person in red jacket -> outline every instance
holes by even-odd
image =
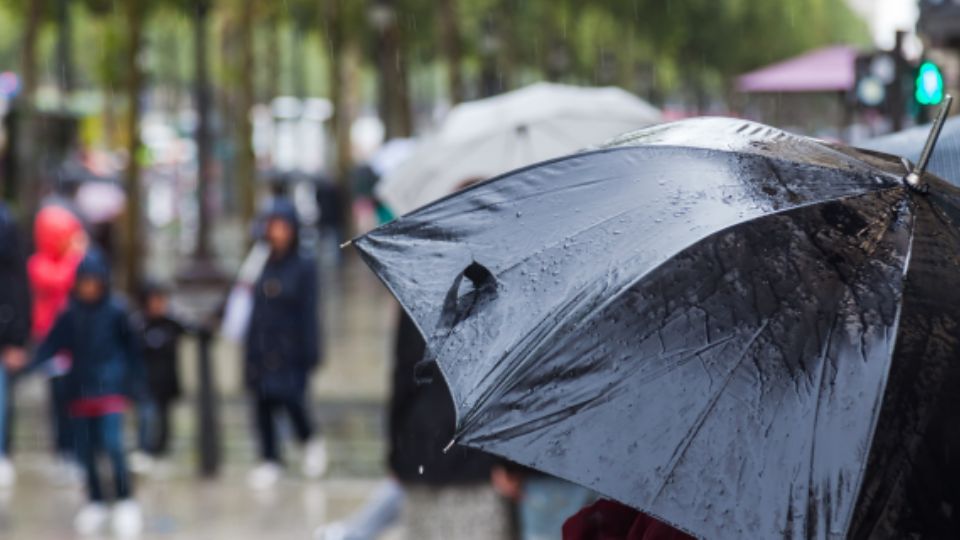
[[[77,268],[84,255],[87,245],[87,237],[81,222],[69,209],[60,206],[51,205],[41,208],[36,217],[34,225],[34,239],[36,250],[27,261],[27,273],[32,295],[32,320],[31,335],[35,343],[41,342],[50,331],[56,319],[68,304]],[[77,477],[77,468],[75,464],[75,451],[61,383],[62,376],[69,370],[69,355],[56,354],[47,364],[50,381],[52,428],[54,436],[54,449],[59,459],[56,472],[58,479],[68,482]]]
[[[34,237],[36,252],[30,256],[28,263],[28,275],[33,296],[32,317],[32,337],[37,341],[42,340],[50,330],[56,318],[67,304],[72,287],[77,266],[83,257],[86,245],[86,235],[80,222],[69,210],[58,206],[48,206],[41,209],[36,216],[34,227]]]

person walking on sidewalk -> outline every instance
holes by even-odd
[[[8,372],[22,366],[26,359],[25,346],[29,336],[31,316],[29,291],[23,254],[17,226],[5,205],[0,202],[0,489],[11,487],[15,480],[15,470],[8,456],[9,431],[8,414],[12,400]]]
[[[56,354],[65,354],[72,358],[71,368],[63,377],[63,391],[72,425],[77,454],[85,473],[88,501],[76,516],[74,523],[78,532],[85,535],[97,532],[106,522],[109,516],[97,463],[101,456],[106,457],[112,465],[113,492],[116,502],[113,509],[113,529],[121,536],[136,535],[142,528],[141,510],[133,498],[133,488],[127,467],[123,445],[123,416],[129,397],[142,398],[145,391],[145,378],[137,338],[126,309],[110,292],[108,266],[98,251],[90,250],[78,266],[71,300],[39,347],[28,369],[34,370]]]
[[[317,270],[315,261],[299,253],[298,231],[299,223],[295,207],[286,198],[277,198],[272,202],[263,219],[265,239],[270,249],[270,255],[254,287],[252,312],[245,338],[245,381],[252,398],[261,463],[247,477],[251,487],[258,489],[270,488],[279,478],[283,468],[276,427],[276,416],[282,410],[291,420],[296,436],[304,447],[302,471],[307,478],[318,478],[326,472],[327,456],[323,440],[316,431],[307,404],[307,390],[310,376],[320,361]]]

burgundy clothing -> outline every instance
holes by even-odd
[[[610,500],[602,499],[584,508],[565,522],[563,528],[563,540],[694,540],[694,537],[623,504]]]

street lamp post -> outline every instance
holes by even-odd
[[[194,89],[197,120],[195,135],[197,154],[197,188],[198,222],[196,243],[188,266],[179,273],[178,278],[181,284],[189,287],[189,293],[184,295],[188,309],[204,322],[198,336],[198,356],[196,365],[198,376],[197,403],[198,435],[197,442],[199,473],[204,479],[217,476],[221,455],[215,374],[211,346],[211,334],[208,327],[222,294],[222,288],[227,279],[214,263],[210,249],[210,162],[211,146],[209,117],[210,105],[207,63],[207,17],[210,6],[210,0],[196,0],[194,13],[195,81]]]
[[[209,207],[210,140],[209,133],[209,104],[207,61],[207,17],[209,9],[208,0],[198,0],[195,6],[195,58],[196,62],[195,85],[194,89],[197,113],[196,137],[197,159],[197,173],[198,221],[197,240],[194,252],[194,263],[209,261],[209,228],[210,224]]]

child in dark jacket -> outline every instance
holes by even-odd
[[[181,337],[189,330],[169,312],[169,290],[158,283],[151,283],[144,287],[141,297],[142,311],[137,321],[137,329],[140,335],[147,378],[147,385],[150,401],[149,414],[141,416],[140,447],[146,455],[136,454],[142,469],[148,469],[154,459],[163,459],[169,452],[170,416],[172,406],[181,395],[181,386],[178,365],[178,349]]]
[[[128,396],[142,396],[144,383],[143,369],[137,339],[124,306],[110,294],[108,266],[98,251],[91,250],[77,268],[75,283],[69,305],[58,317],[51,330],[36,352],[31,368],[60,352],[72,357],[71,369],[64,377],[64,392],[75,436],[78,456],[85,472],[89,503],[75,517],[75,528],[82,534],[93,534],[107,522],[108,512],[96,464],[99,457],[104,454],[112,464],[115,503],[112,522],[115,533],[125,536],[136,535],[143,526],[139,507],[132,498],[133,492],[123,450],[123,414],[126,409]]]

